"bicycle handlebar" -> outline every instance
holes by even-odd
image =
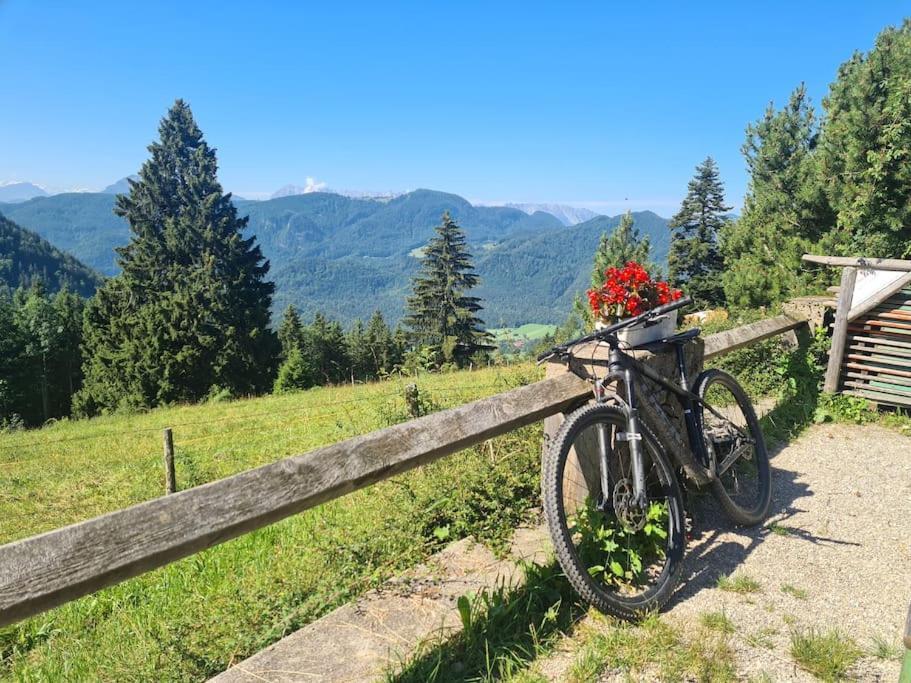
[[[608,341],[613,334],[620,330],[642,322],[656,318],[691,304],[694,300],[689,295],[677,300],[660,306],[633,317],[621,320],[614,324],[588,335],[575,339],[553,348],[537,357],[539,363],[554,355],[566,353],[569,347],[592,341]]]

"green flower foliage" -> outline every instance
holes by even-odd
[[[664,558],[667,535],[668,512],[667,503],[652,502],[646,514],[647,521],[641,530],[634,531],[625,527],[615,518],[609,518],[588,499],[571,524],[570,531],[581,539],[579,552],[591,575],[607,583],[621,586],[630,585],[639,585],[647,579],[645,571],[651,564]]]

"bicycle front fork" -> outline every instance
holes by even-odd
[[[612,361],[610,379],[619,379],[623,384],[626,396],[627,430],[616,435],[616,440],[628,442],[631,459],[632,496],[631,505],[643,510],[647,504],[644,459],[640,423],[633,384],[632,372],[627,368],[617,368]],[[606,423],[598,423],[598,439],[602,495],[606,505],[612,500],[608,464],[608,455],[611,451]]]

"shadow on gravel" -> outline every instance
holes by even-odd
[[[772,467],[772,500],[767,523],[753,528],[736,527],[727,519],[720,507],[710,495],[703,495],[690,502],[693,509],[694,526],[691,538],[688,544],[681,585],[669,603],[668,608],[688,599],[703,589],[714,587],[719,577],[733,574],[754,550],[770,535],[784,536],[813,544],[862,545],[858,543],[816,535],[804,529],[787,525],[787,520],[796,513],[804,511],[798,506],[800,500],[813,495],[813,491],[806,483],[797,481],[798,473]],[[729,533],[737,533],[739,541],[717,542],[720,535]]]
[[[798,334],[799,346],[789,357],[783,373],[794,381],[783,399],[760,420],[769,446],[769,454],[772,465],[772,501],[767,524],[752,528],[737,528],[728,520],[709,493],[690,497],[689,504],[694,520],[693,539],[688,543],[687,556],[680,588],[670,602],[669,607],[686,600],[705,588],[714,587],[719,576],[731,574],[739,568],[750,554],[771,534],[789,536],[815,544],[859,544],[815,535],[803,529],[787,526],[787,519],[802,511],[798,506],[800,500],[812,496],[814,491],[805,483],[798,481],[798,473],[774,467],[775,457],[795,438],[812,424],[818,403],[821,374],[811,355],[809,333],[801,330]],[[735,541],[717,542],[720,535],[733,531],[748,542],[744,545]]]
[[[687,548],[681,585],[669,603],[668,608],[688,599],[704,589],[714,587],[719,577],[729,575],[736,571],[753,551],[771,534],[781,534],[783,529],[790,531],[789,527],[766,525],[749,528],[736,527],[729,521],[711,495],[705,494],[689,500],[693,518],[693,529]],[[772,501],[768,519],[785,520],[800,510],[795,504],[802,498],[812,495],[812,491],[807,484],[797,481],[797,473],[772,467]],[[740,537],[739,541],[718,542],[719,536],[733,531]]]

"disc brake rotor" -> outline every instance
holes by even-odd
[[[633,531],[639,531],[645,526],[646,520],[646,510],[643,508],[633,503],[633,487],[632,482],[628,479],[622,479],[618,481],[613,490],[612,500],[615,513],[624,526]]]

